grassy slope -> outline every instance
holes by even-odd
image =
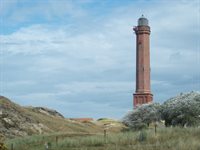
[[[100,127],[95,125],[95,124],[89,122],[87,123],[74,122],[69,120],[56,117],[46,115],[38,113],[31,111],[27,111],[27,114],[31,116],[36,120],[37,120],[42,123],[46,125],[47,126],[52,130],[52,132],[58,131],[65,132],[97,132],[101,131],[101,129]]]
[[[25,118],[25,117],[30,119],[31,120],[35,123],[40,123],[44,125],[45,125],[44,131],[42,132],[46,133],[63,132],[75,132],[80,133],[78,132],[92,133],[96,132],[94,133],[100,132],[102,131],[102,127],[93,123],[89,122],[85,123],[81,123],[76,121],[72,121],[62,118],[46,115],[42,113],[34,112],[32,109],[20,106],[20,105],[14,103],[8,99],[4,97],[1,96],[0,99],[0,105],[7,113],[9,112],[12,116],[12,114],[16,114],[20,116],[20,119]],[[28,131],[29,130],[27,126],[27,133]],[[37,134],[39,133],[34,133]]]
[[[9,147],[11,143],[14,143],[15,150],[44,150],[44,142],[50,142],[52,146],[52,149],[61,150],[101,150],[170,150],[196,150],[200,149],[200,128],[163,128],[158,130],[156,136],[153,130],[149,130],[145,131],[146,133],[146,140],[139,140],[141,133],[139,132],[112,133],[108,134],[106,142],[105,142],[103,134],[94,135],[78,134],[80,135],[74,134],[54,134],[43,136],[35,136],[18,139],[15,139],[7,141],[7,144]],[[58,137],[58,142],[56,146],[56,136]]]

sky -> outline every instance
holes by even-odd
[[[150,42],[151,64],[151,89],[154,96],[154,102],[162,103],[168,99],[182,92],[200,91],[200,0],[107,0],[0,0],[0,94],[23,106],[41,106],[55,109],[68,118],[81,117],[101,118],[103,117],[120,119],[129,111],[133,109],[133,95],[135,88],[136,37],[132,26],[136,26],[138,18],[143,14],[149,20],[149,24],[151,28]]]

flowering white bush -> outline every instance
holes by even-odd
[[[144,104],[139,106],[135,109],[127,114],[123,119],[123,123],[129,127],[131,129],[139,129],[147,127],[151,122],[155,122],[160,120],[160,115],[161,117],[160,110],[160,104],[158,103],[147,103],[149,104]]]
[[[160,121],[161,119],[165,121],[165,125],[168,126],[200,126],[200,92],[189,92],[191,93],[181,94],[168,100],[161,105],[157,103],[153,103],[145,104],[139,106],[135,109],[127,114],[123,119],[123,123],[129,127],[131,129],[140,129],[146,127],[152,122]]]
[[[162,114],[162,119],[165,120],[165,125],[168,126],[172,125],[174,126],[178,125],[183,126],[196,126],[200,125],[200,92],[189,92],[191,93],[181,94],[166,101],[162,106],[161,112]]]

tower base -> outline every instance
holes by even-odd
[[[134,101],[133,99],[134,103],[134,108],[138,107],[137,106],[137,105],[141,105],[147,103],[149,103],[153,101],[153,94],[149,93],[135,93],[134,95],[133,93]]]

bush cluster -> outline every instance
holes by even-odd
[[[136,129],[134,130],[141,129],[147,127],[150,123],[154,122],[158,122],[164,119],[166,127],[167,126],[183,126],[181,127],[188,126],[200,126],[200,93],[198,92],[192,92],[185,94],[181,94],[168,100],[161,105],[158,103],[152,103],[144,104],[139,106],[135,109],[127,114],[123,119],[123,123],[129,127],[131,129]]]
[[[200,122],[200,94],[196,92],[190,92],[192,93],[182,94],[180,96],[172,98],[165,102],[162,106],[161,112],[162,116],[162,119],[165,120],[165,125],[168,126],[198,126]]]
[[[139,106],[135,109],[127,114],[123,119],[123,123],[129,127],[131,129],[136,129],[134,130],[142,129],[148,127],[150,123],[160,121],[161,117],[160,111],[160,107],[161,107],[159,103],[153,103],[149,104],[144,104]]]

